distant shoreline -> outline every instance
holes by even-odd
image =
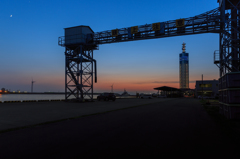
[[[12,92],[2,93],[3,92],[0,93],[1,95],[6,94],[4,95],[11,94],[28,94],[29,95],[34,94],[32,95],[37,94],[57,94],[55,95],[63,94],[64,96],[65,92],[32,92],[34,93],[28,92],[19,92],[21,93],[16,92]],[[93,95],[99,95],[103,93],[101,93],[93,93]],[[120,94],[116,93],[114,93],[118,96],[122,96]],[[87,93],[90,94],[92,93]]]
[[[32,92],[34,93],[28,92],[23,92],[17,93],[19,92],[12,93],[14,92],[9,92],[7,93],[0,93],[1,94],[65,94],[65,92]],[[94,95],[98,95],[102,93],[93,93]]]
[[[34,93],[28,92],[19,92],[21,93],[17,92],[8,92],[6,93],[0,93],[1,94],[66,94],[63,92],[32,92]]]

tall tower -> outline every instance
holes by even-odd
[[[188,89],[189,87],[189,55],[190,54],[186,53],[186,43],[183,42],[182,47],[182,53],[180,53],[179,58],[180,61],[179,66],[179,79],[180,89]]]

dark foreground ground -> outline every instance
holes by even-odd
[[[240,147],[238,142],[232,140],[231,138],[221,131],[204,109],[198,99],[186,98],[182,98],[162,102],[144,105],[140,106],[101,114],[93,115],[71,120],[44,125],[3,133],[0,134],[0,158],[92,158],[157,158],[161,157],[168,158],[221,158],[239,158],[240,151]]]

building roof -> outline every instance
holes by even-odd
[[[65,28],[63,29],[68,29],[80,27],[88,27],[94,34],[94,32],[89,26],[81,25],[79,26],[77,26]]]
[[[154,88],[154,90],[158,90],[169,91],[181,91],[181,90],[173,87],[164,86],[160,87]]]
[[[201,81],[206,82],[218,82],[220,81],[215,79],[213,80],[196,80],[196,82],[203,82]]]

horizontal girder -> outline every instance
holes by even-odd
[[[159,30],[156,30],[153,25],[156,25],[157,23],[143,25],[125,28],[117,29],[94,33],[94,44],[98,45],[99,44],[113,43],[120,42],[140,40],[160,38],[167,37],[187,35],[191,34],[212,33],[220,33],[220,24],[221,18],[219,8],[215,9],[197,16],[192,17],[183,19],[173,20],[159,23]],[[179,25],[178,22],[183,23]]]

